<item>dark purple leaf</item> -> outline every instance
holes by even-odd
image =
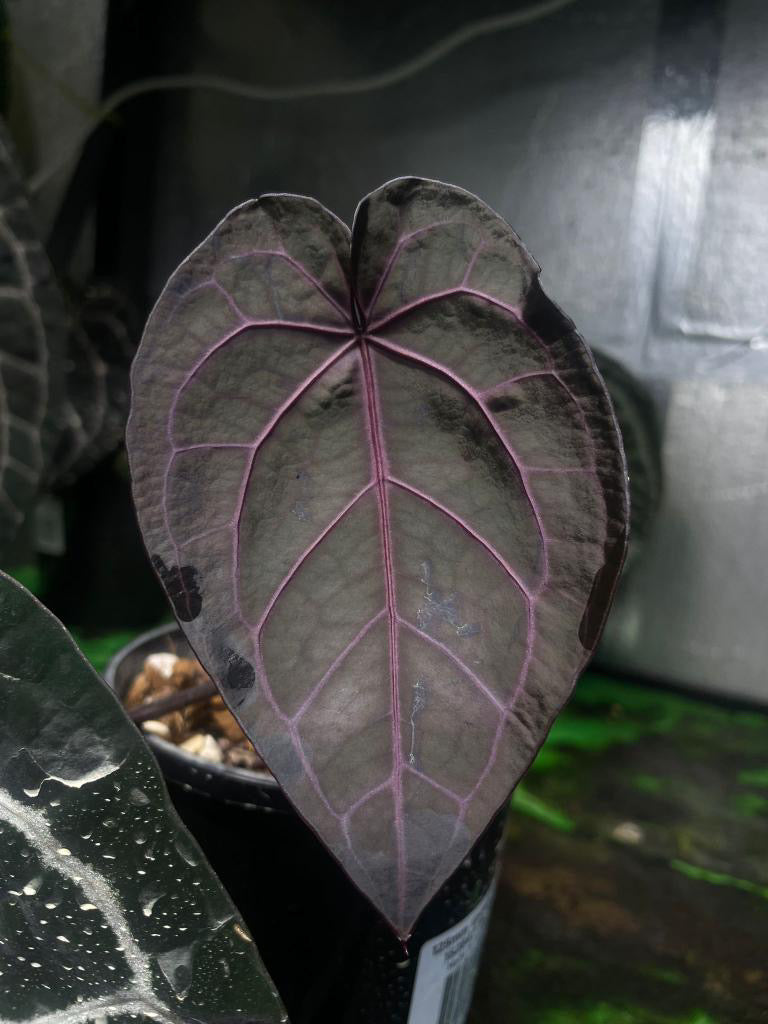
[[[277,1024],[285,1019],[280,1002],[239,915],[173,809],[155,761],[115,697],[80,654],[64,627],[20,585],[0,572],[0,878],[0,1021],[6,1024],[86,1024],[96,1020],[215,1024]]]
[[[459,189],[426,180],[400,178],[361,203],[352,233],[312,199],[269,195],[234,210],[171,278],[151,318],[133,369],[134,401],[128,432],[135,498],[146,543],[190,641],[291,800],[361,888],[403,936],[524,773],[598,638],[624,555],[627,512],[626,478],[616,422],[594,363],[570,322],[540,291],[537,267],[510,228],[481,201]]]
[[[42,481],[47,476],[60,425],[61,383],[68,322],[63,299],[38,236],[10,141],[0,121],[0,551],[7,548],[34,501]]]

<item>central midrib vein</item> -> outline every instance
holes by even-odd
[[[365,339],[360,337],[360,349],[367,413],[378,502],[386,592],[386,601],[389,625],[389,653],[391,673],[392,740],[393,752],[392,787],[394,806],[394,820],[398,868],[397,877],[398,903],[401,920],[404,915],[405,891],[405,855],[403,825],[401,729],[399,675],[398,626],[394,577],[394,567],[387,487],[388,467],[381,430],[381,419],[377,386],[369,347]]]

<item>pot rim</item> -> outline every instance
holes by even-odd
[[[157,758],[165,775],[186,787],[233,802],[258,805],[273,804],[275,809],[286,800],[278,783],[269,772],[251,770],[231,765],[205,761],[165,739],[138,730]],[[174,638],[188,644],[184,633],[176,623],[166,623],[138,635],[129,643],[121,648],[109,659],[103,674],[104,679],[122,705],[123,684],[118,679],[119,670],[127,658],[156,641]],[[229,798],[222,790],[233,790]],[[164,649],[158,646],[158,653]]]

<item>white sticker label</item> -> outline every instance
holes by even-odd
[[[469,1008],[495,890],[495,882],[475,908],[460,922],[425,944],[420,950],[415,982],[407,1024],[464,1024]]]

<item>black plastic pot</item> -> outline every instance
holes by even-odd
[[[175,806],[248,924],[267,968],[279,990],[293,1024],[463,1024],[493,894],[493,884],[507,810],[493,820],[468,857],[425,909],[406,950],[293,809],[272,776],[206,762],[153,735],[145,736],[162,769]],[[182,633],[173,627],[162,627],[141,636],[111,659],[105,679],[121,698],[150,653],[169,650],[186,657],[190,652]]]

